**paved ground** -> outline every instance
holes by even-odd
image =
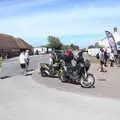
[[[43,85],[41,85],[32,80],[30,76],[15,76],[17,77],[7,78],[9,79],[0,80],[0,120],[120,120],[120,112],[119,114],[120,108],[120,101],[118,100],[114,100],[106,98],[100,98],[87,96],[83,95],[79,95],[75,93],[68,92],[62,91],[52,88],[47,87]]]
[[[98,65],[96,64],[92,64],[90,72],[94,74],[96,78],[96,83],[94,88],[86,89],[80,87],[80,85],[69,84],[67,83],[62,83],[56,78],[42,78],[38,73],[36,69],[40,62],[48,62],[47,56],[39,56],[35,56],[31,57],[30,69],[35,69],[35,70],[31,76],[25,76],[21,75],[20,66],[19,68],[18,58],[11,59],[3,63],[3,70],[1,76],[10,76],[10,78],[2,79],[0,81],[0,120],[81,120],[79,119],[86,120],[120,120],[120,113],[119,115],[120,107],[120,96],[119,92],[120,88],[120,68],[116,67],[112,68],[108,68],[108,73],[101,73],[97,71]]]
[[[82,89],[80,85],[76,85],[68,83],[60,83],[62,82],[57,79],[59,78],[47,78],[49,77],[45,78],[41,77],[41,75],[35,74],[31,77],[35,80],[40,84],[42,84],[48,87],[57,89],[59,90],[71,92],[79,94],[83,94],[95,96],[104,97],[108,97],[118,99],[120,99],[120,92],[119,94],[120,86],[120,67],[115,67],[111,68],[109,67],[107,68],[107,72],[105,73],[98,72],[97,70],[99,66],[98,64],[92,64],[91,68],[89,72],[93,74],[94,74],[94,75],[96,79],[95,87],[93,88],[87,89],[83,88]]]
[[[21,75],[22,71],[20,67],[19,60],[19,58],[17,57],[15,58],[9,59],[5,61],[2,65],[2,74],[0,74],[0,76],[12,76]],[[39,63],[46,60],[47,62],[46,56],[42,55],[37,55],[39,56],[31,56],[30,59],[30,64],[29,69],[32,70],[32,69],[35,70],[38,66]]]
[[[98,65],[99,64],[92,64],[90,71],[92,73],[93,73],[96,79],[96,81],[95,88],[85,89],[81,88],[80,85],[77,85],[65,83],[61,83],[58,79],[59,78],[43,78],[38,74],[36,73],[32,75],[32,78],[38,83],[46,86],[50,88],[54,88],[59,90],[71,92],[79,94],[83,94],[102,97],[107,97],[120,99],[120,95],[119,93],[120,87],[119,89],[120,83],[120,67],[114,67],[112,68],[108,67],[108,72],[106,73],[101,73],[97,71]],[[12,76],[10,77],[21,75],[21,70],[19,65],[18,58],[13,58],[15,59],[11,59],[5,62],[4,62],[1,76]],[[30,68],[28,69],[34,69],[38,68],[38,64],[41,62],[48,62],[48,56],[46,55],[40,55],[38,56],[32,56],[31,59],[30,64]]]

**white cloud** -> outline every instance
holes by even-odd
[[[7,33],[18,36],[27,37],[46,36],[50,34],[57,35],[57,36],[64,35],[69,34],[67,35],[84,34],[99,34],[104,33],[104,30],[110,28],[110,29],[115,26],[120,24],[119,23],[120,15],[120,11],[119,7],[99,8],[90,7],[88,8],[74,8],[66,9],[60,12],[55,11],[53,12],[48,11],[44,13],[45,12],[40,12],[26,16],[20,17],[16,17],[10,18],[6,20],[4,19],[0,20],[1,25],[0,30],[0,32]]]

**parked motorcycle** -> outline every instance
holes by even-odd
[[[66,64],[64,60],[61,69],[60,67],[59,74],[59,78],[61,81],[62,82],[66,82],[77,83],[81,85],[81,87],[88,88],[92,87],[93,85],[94,87],[95,81],[95,76],[94,78],[93,74],[88,73],[89,67],[90,69],[90,64],[89,60],[80,59],[76,60],[74,58],[70,64]]]
[[[58,63],[60,62],[56,63],[52,65],[51,65],[45,63],[41,63],[40,66],[40,72],[42,77],[48,77],[46,76],[52,77],[57,76],[60,68],[60,63]]]

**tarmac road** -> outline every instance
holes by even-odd
[[[22,71],[20,67],[19,60],[19,58],[17,57],[15,58],[9,59],[4,62],[3,61],[2,68],[2,74],[1,72],[0,76],[12,76],[21,75]],[[31,56],[30,59],[29,70],[36,70],[34,69],[38,68],[38,66],[40,62],[45,62],[46,61],[47,62],[48,61],[46,57],[48,56],[45,55],[40,55],[36,56]]]
[[[119,99],[120,99],[120,92],[119,94],[120,88],[120,67],[116,67],[116,66],[111,68],[111,67],[108,66],[107,71],[108,72],[102,73],[104,72],[100,72],[98,71],[99,65],[100,64],[92,64],[90,70],[88,71],[94,75],[96,79],[95,86],[92,88],[87,89],[85,88],[81,88],[81,86],[79,85],[77,85],[69,83],[61,83],[61,82],[58,78],[42,77],[41,76],[41,75],[37,73],[32,76],[33,79],[36,80],[37,83],[44,85],[50,88],[53,88],[64,91],[71,92],[79,94],[83,94],[95,96],[108,98]]]
[[[35,70],[35,71],[32,76],[25,76],[21,75],[19,66],[18,62],[16,61],[17,57],[16,59],[12,59],[7,61],[3,64],[3,70],[7,70],[1,74],[7,75],[11,75],[11,77],[9,78],[4,79],[0,79],[0,120],[81,120],[120,120],[120,96],[119,92],[120,88],[119,89],[120,81],[120,68],[115,67],[113,68],[108,68],[108,72],[106,73],[100,73],[97,71],[98,65],[94,64],[92,64],[90,71],[90,72],[95,74],[96,79],[96,83],[95,88],[85,89],[80,87],[80,85],[77,85],[65,83],[61,83],[58,79],[59,78],[42,78],[39,73]],[[47,56],[43,56],[39,55],[41,56],[35,56],[31,57],[31,63],[30,67],[31,69],[35,69],[38,67],[38,63],[41,62],[46,62],[48,61]]]
[[[60,83],[62,82],[57,79],[59,78],[48,78],[50,77],[45,78],[41,77],[41,75],[35,72],[32,76],[32,80],[33,79],[38,83],[46,86],[50,88],[53,88],[58,89],[64,91],[73,92],[79,94],[83,94],[95,96],[104,97],[108,97],[113,98],[120,99],[120,92],[119,94],[120,88],[119,89],[120,81],[120,68],[118,67],[114,67],[112,68],[108,67],[107,69],[107,73],[101,73],[97,71],[97,70],[99,66],[98,64],[92,64],[91,68],[89,72],[93,74],[95,74],[94,75],[96,79],[95,87],[93,88],[87,89],[81,88],[81,86],[80,85],[76,85],[68,83]],[[21,75],[21,69],[19,65],[18,58],[14,58],[4,62],[1,76],[17,76]],[[40,55],[38,56],[32,56],[30,61],[30,65],[29,69],[37,69],[40,62],[44,62],[42,63],[48,62],[48,55]]]
[[[4,79],[6,80],[0,80],[0,120],[120,120],[120,101],[118,100],[114,100],[110,99],[87,96],[83,95],[79,95],[75,93],[68,92],[54,89],[55,88],[50,88],[46,86],[39,84],[37,84],[33,79],[32,81],[31,76],[15,76],[15,77]]]

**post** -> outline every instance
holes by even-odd
[[[0,57],[0,74],[2,71],[2,57]]]

